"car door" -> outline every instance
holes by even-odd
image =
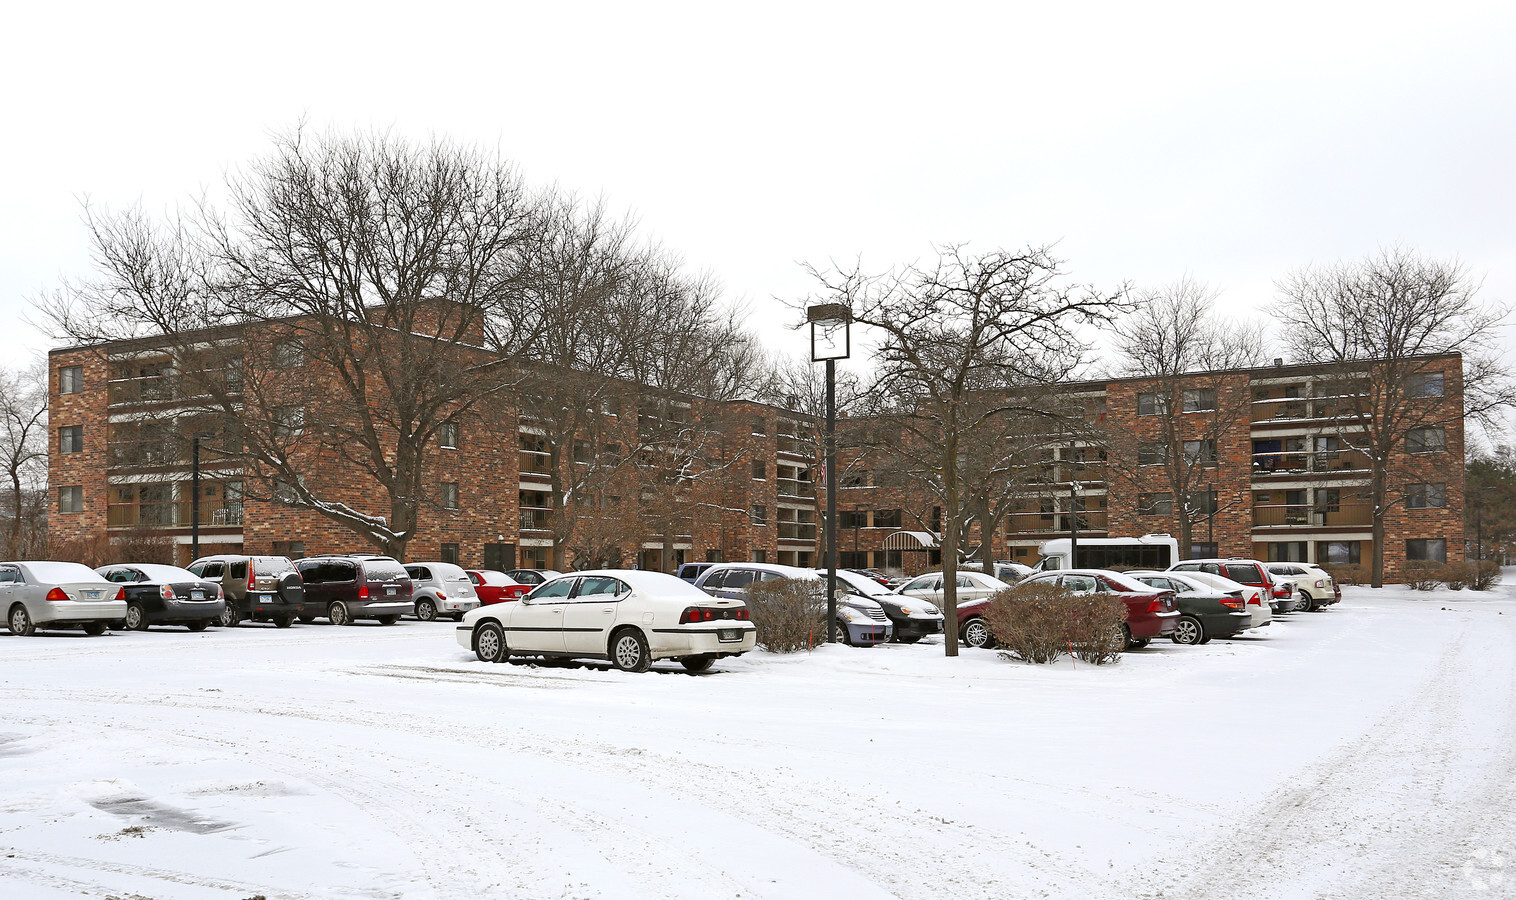
[[[608,646],[609,630],[616,621],[619,601],[629,593],[627,586],[618,579],[607,576],[587,576],[579,578],[576,590],[564,606],[564,642],[566,651],[574,653],[605,654]]]
[[[507,643],[512,649],[530,652],[565,653],[564,631],[564,617],[568,602],[579,579],[567,577],[543,584],[522,600],[508,605],[504,616]]]
[[[1077,595],[1091,594],[1099,592],[1101,588],[1099,581],[1094,576],[1075,574],[1062,575],[1060,580],[1061,586]]]
[[[900,589],[901,594],[921,599],[940,603],[942,599],[941,577],[937,575],[928,575],[916,579],[908,583]]]
[[[8,615],[11,604],[15,600],[21,600],[25,603],[25,598],[15,592],[17,584],[20,580],[20,575],[17,567],[3,564],[0,568],[0,614]],[[28,615],[32,616],[35,622],[35,611],[28,606]]]

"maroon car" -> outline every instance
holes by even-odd
[[[516,600],[530,592],[533,586],[519,583],[505,573],[493,570],[465,570],[473,584],[482,606]]]
[[[1172,591],[1156,589],[1115,571],[1085,569],[1073,569],[1038,574],[1021,582],[1062,586],[1076,594],[1097,593],[1114,593],[1126,604],[1126,649],[1144,648],[1153,638],[1172,634],[1180,614]],[[991,646],[993,639],[983,617],[989,598],[959,606],[960,636],[965,645],[976,647]]]

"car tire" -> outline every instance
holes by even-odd
[[[501,663],[508,661],[510,655],[501,626],[494,622],[485,622],[476,629],[474,639],[476,657],[482,662]]]
[[[81,625],[82,630],[86,635],[93,636],[99,636],[104,634],[107,629],[107,623],[103,622],[86,622]]]
[[[1294,612],[1309,612],[1313,607],[1311,596],[1306,591],[1301,591],[1300,596],[1295,602],[1291,610]]]
[[[186,627],[192,632],[204,632],[214,620],[197,620],[186,623]]]
[[[975,616],[964,622],[960,629],[960,640],[966,646],[978,649],[988,649],[993,643],[993,638],[987,622],[980,616]]]
[[[346,604],[341,601],[333,601],[327,608],[327,618],[332,625],[353,625],[354,621]]]
[[[710,655],[698,655],[681,658],[680,663],[690,674],[698,674],[706,672],[711,668],[716,658]]]
[[[277,628],[290,628],[294,623],[297,618],[293,615],[283,615],[270,618]]]
[[[836,627],[839,633],[839,642],[848,646],[855,646],[850,632],[845,622],[841,620],[837,620]]]
[[[1301,593],[1304,607],[1297,605],[1297,611],[1313,612],[1318,611],[1323,607],[1318,603],[1310,593],[1302,590]]]
[[[8,611],[7,623],[11,633],[20,636],[31,636],[35,634],[36,628],[23,604],[17,603]]]
[[[241,618],[239,612],[234,608],[229,603],[218,618],[218,622],[221,627],[236,627],[239,623]]]
[[[376,617],[380,625],[385,626],[395,625],[399,620],[399,615],[384,615]]]
[[[417,601],[415,605],[415,615],[418,620],[428,622],[436,620],[438,616],[436,604],[430,599],[423,598]]]
[[[149,628],[148,618],[145,610],[139,603],[133,602],[128,604],[128,606],[123,622],[126,630],[145,631]]]
[[[1204,626],[1197,618],[1186,615],[1179,618],[1171,635],[1173,643],[1183,645],[1197,645],[1205,642],[1206,636]]]
[[[1136,649],[1136,645],[1132,638],[1128,624],[1121,624],[1118,639],[1118,646],[1122,652]]]
[[[648,644],[641,632],[634,628],[625,628],[611,635],[609,650],[612,663],[622,671],[634,673],[645,673],[651,666],[652,660]]]

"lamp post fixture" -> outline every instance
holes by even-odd
[[[816,304],[807,308],[807,320],[811,328],[811,361],[824,361],[826,365],[826,417],[824,451],[824,474],[826,486],[825,547],[827,575],[827,642],[836,642],[836,534],[837,530],[835,452],[835,361],[850,357],[850,336],[851,310],[846,304]]]
[[[192,436],[191,519],[191,561],[200,558],[200,444],[202,438],[212,438],[212,434],[200,432]]]
[[[1075,469],[1075,444],[1071,437],[1068,446],[1068,466],[1070,482],[1069,487],[1069,504],[1070,564],[1070,568],[1078,568],[1078,535],[1079,529],[1077,503],[1077,475]]]

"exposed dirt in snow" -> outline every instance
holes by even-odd
[[[0,895],[8,897],[430,898],[1017,897],[1432,897],[1512,894],[1504,869],[1516,845],[1516,602],[1465,595],[1353,590],[1337,609],[1281,618],[1264,633],[1194,648],[1155,644],[1112,667],[1028,667],[975,651],[950,661],[932,644],[742,658],[697,678],[673,668],[633,677],[595,665],[480,665],[452,643],[452,623],[269,628],[0,640]]]

